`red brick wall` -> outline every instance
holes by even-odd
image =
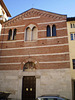
[[[0,70],[18,70],[23,68],[23,62],[26,62],[26,59],[31,59],[31,61],[34,61],[32,60],[33,58],[35,62],[36,60],[38,63],[37,69],[55,69],[64,68],[68,68],[70,67],[69,60],[69,53],[64,54],[65,52],[69,52],[68,43],[67,31],[66,20],[66,16],[55,14],[51,14],[53,13],[46,12],[39,10],[31,9],[31,10],[22,14],[17,16],[14,18],[3,24],[3,27],[6,27],[2,29],[2,32],[0,38]],[[30,24],[35,24],[39,31],[40,30],[45,30],[45,31],[38,32],[38,39],[35,41],[24,41],[25,32],[26,27]],[[56,25],[56,30],[57,28],[56,34],[58,34],[54,37],[46,37],[46,30],[47,25]],[[15,28],[17,29],[16,40],[9,40],[8,42],[8,35],[9,29],[15,29]],[[25,21],[24,18],[38,17],[36,16],[40,16],[40,18],[26,19]],[[56,53],[56,55],[46,55],[44,56],[43,54],[54,54]],[[13,63],[17,63],[19,62],[22,64],[12,64]],[[53,60],[53,62],[57,61],[58,63],[51,63]],[[20,25],[26,25],[24,26],[17,27]],[[16,57],[20,55],[24,55],[20,57]],[[63,63],[62,61],[69,61]],[[21,41],[15,41],[17,40],[23,40]],[[41,54],[43,55],[39,56],[39,54]],[[44,24],[39,24],[39,23],[43,23]],[[32,48],[27,48],[27,47],[31,47]],[[62,53],[63,54],[58,54],[58,53]],[[41,63],[41,62],[45,62],[46,63]],[[20,33],[20,32],[24,32],[24,33]],[[41,47],[43,46],[45,46],[46,47]],[[59,63],[60,60],[61,63]],[[20,34],[17,33],[19,32]],[[2,35],[5,34],[7,35]],[[40,39],[43,38],[45,39]],[[26,48],[21,48],[24,47]],[[38,47],[39,45],[40,47]],[[14,47],[14,51],[13,49]],[[11,64],[9,64],[10,62]],[[67,37],[64,37],[65,36]],[[22,49],[19,49],[20,48]],[[10,49],[12,50],[9,50]]]

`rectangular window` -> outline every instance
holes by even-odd
[[[70,26],[71,28],[75,28],[75,23],[71,23]]]
[[[75,33],[71,33],[70,36],[71,40],[75,40]]]
[[[75,68],[75,59],[72,59],[73,67],[74,70]]]
[[[75,39],[75,32],[74,34],[74,41]]]
[[[75,24],[73,24],[73,28],[75,28]]]
[[[72,24],[70,24],[70,25],[72,29]]]
[[[73,40],[73,34],[71,34],[71,40]]]

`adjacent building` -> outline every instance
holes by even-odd
[[[50,12],[45,11],[32,8],[17,16],[2,24],[2,29],[0,39],[0,91],[10,92],[11,93],[10,98],[12,98],[20,100],[25,100],[23,99],[29,100],[33,100],[38,96],[48,94],[58,94],[61,96],[63,96],[72,100],[72,94],[70,66],[69,50],[68,37],[67,30],[67,26],[66,22],[67,20],[67,16]]]
[[[70,58],[70,62],[71,74],[72,84],[72,88],[73,100],[75,100],[75,17],[69,17],[71,18],[67,18],[67,24],[68,34],[69,46]]]
[[[12,17],[11,16],[8,10],[3,1],[4,0],[0,0],[0,35],[1,35],[2,23],[8,20],[8,17]]]

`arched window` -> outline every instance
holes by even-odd
[[[12,30],[10,29],[9,31],[8,40],[12,40]]]
[[[30,41],[31,39],[31,29],[29,27],[26,29],[25,40],[26,41]]]
[[[49,24],[47,27],[47,37],[50,37],[51,36],[51,32]]]
[[[37,40],[38,34],[38,28],[33,24],[29,24],[31,25],[28,25],[25,31],[25,41],[30,41]]]
[[[31,36],[31,40],[36,40],[37,38],[37,28],[35,27],[33,27]]]
[[[35,68],[35,63],[31,62],[28,61],[24,66],[23,69],[24,72],[25,70],[26,69],[31,69]]]
[[[52,27],[52,36],[56,36],[56,26],[54,24]]]
[[[14,29],[13,34],[13,40],[15,40],[16,39],[16,35],[17,29]]]

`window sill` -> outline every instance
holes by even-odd
[[[37,42],[37,40],[32,40],[34,41],[23,41],[26,42]]]
[[[6,40],[9,41],[16,41],[16,39],[12,40]]]
[[[75,39],[73,40],[70,41],[75,41]]]

